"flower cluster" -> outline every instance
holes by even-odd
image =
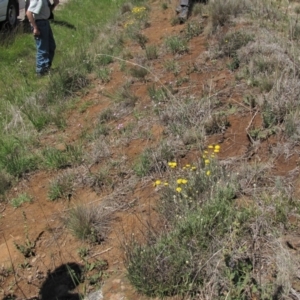
[[[177,163],[175,162],[168,162],[168,166],[171,168],[176,168],[177,167]]]
[[[131,14],[138,15],[143,15],[145,13],[146,9],[146,7],[140,6],[142,7],[135,6],[137,7],[133,7],[131,12],[133,13]]]
[[[153,185],[155,187],[162,185],[164,186],[168,186],[169,185],[168,182],[163,182],[160,180],[156,180]]]
[[[204,159],[204,163],[206,167],[208,167],[210,163],[210,158],[215,158],[215,154],[220,152],[221,147],[219,146],[221,145],[209,145],[207,148],[207,150],[205,150],[203,155],[202,158]],[[211,175],[211,171],[209,170],[207,170],[206,173],[207,176],[209,176]]]
[[[215,157],[216,154],[219,153],[221,148],[220,145],[209,145],[205,151],[204,151],[202,156],[204,164],[204,167],[203,172],[204,170],[206,176],[210,176],[211,174],[210,166],[211,162]],[[185,185],[187,186],[188,184],[188,179],[184,178],[178,178],[176,181],[177,186],[176,184],[175,190],[178,194],[182,192]],[[169,183],[165,181],[163,182],[160,180],[156,180],[153,184],[154,187],[163,186],[169,186]],[[189,171],[196,171],[197,167],[193,165],[189,164],[186,164],[182,169],[182,170]],[[178,166],[177,162],[173,161],[169,161],[171,162],[168,162],[168,166],[172,169],[174,169]]]
[[[129,20],[124,24],[124,28],[127,28],[135,23],[134,20]]]

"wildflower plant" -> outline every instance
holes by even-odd
[[[133,7],[131,12],[135,19],[139,20],[142,19],[147,16],[147,11],[146,7],[142,6],[135,6],[137,7]]]
[[[238,186],[231,175],[217,162],[215,150],[220,151],[221,147],[217,145],[210,145],[196,164],[189,163],[183,166],[174,161],[169,161],[170,179],[165,187],[163,179],[159,179],[154,182],[154,186],[159,187],[162,194],[160,208],[164,222],[170,230],[162,233],[153,242],[153,237],[146,246],[137,243],[130,245],[126,250],[126,263],[129,279],[137,290],[149,296],[154,296],[164,298],[165,296],[193,294],[197,293],[205,281],[208,273],[216,269],[209,265],[215,263],[209,259],[222,261],[222,247],[227,234],[236,223],[239,229],[243,221],[247,216],[235,213],[234,199],[238,191]]]

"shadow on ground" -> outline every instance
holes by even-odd
[[[83,299],[80,294],[71,292],[79,285],[81,279],[82,273],[81,266],[76,263],[67,263],[69,264],[64,264],[57,268],[52,272],[48,273],[47,277],[42,285],[39,293],[39,297],[31,298],[27,300],[77,300]],[[2,300],[10,300],[17,299],[16,295],[10,294],[5,296]]]

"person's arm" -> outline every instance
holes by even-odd
[[[28,19],[31,24],[33,28],[33,33],[35,36],[39,36],[40,34],[40,32],[36,24],[35,20],[33,16],[33,13],[31,11],[27,10],[26,14]]]

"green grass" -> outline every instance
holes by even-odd
[[[68,160],[64,157],[54,162],[61,154],[52,155],[46,149],[44,163],[40,163],[38,157],[32,149],[32,144],[37,144],[37,131],[43,131],[48,125],[53,124],[60,128],[64,127],[63,113],[74,93],[89,85],[87,75],[96,65],[95,54],[107,51],[103,48],[99,48],[97,43],[93,43],[98,39],[104,28],[116,15],[124,1],[120,0],[115,1],[105,0],[101,1],[93,0],[87,0],[82,2],[70,0],[63,8],[55,11],[55,21],[51,24],[57,44],[56,54],[53,64],[55,70],[50,77],[40,78],[35,77],[35,49],[34,40],[31,33],[25,33],[22,29],[16,30],[0,44],[0,127],[1,136],[0,149],[0,165],[7,173],[18,176],[42,166],[57,168],[68,164]],[[120,42],[120,40],[109,40],[110,44]]]
[[[10,200],[10,204],[15,208],[17,208],[21,206],[22,204],[27,202],[28,203],[32,202],[32,197],[25,193],[18,195],[17,197]]]

